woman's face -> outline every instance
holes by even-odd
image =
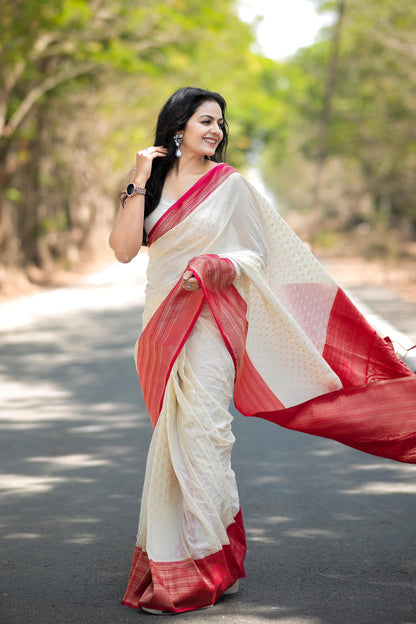
[[[224,121],[221,108],[217,102],[209,100],[202,103],[195,112],[189,119],[185,128],[181,149],[184,154],[193,154],[205,157],[212,157],[223,138],[223,128]]]

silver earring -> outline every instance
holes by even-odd
[[[174,140],[177,150],[176,148],[175,156],[179,158],[182,156],[182,152],[180,148],[181,143],[182,145],[183,137],[183,133],[179,133],[174,136]]]

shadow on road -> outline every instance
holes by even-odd
[[[98,622],[120,620],[119,603],[125,584],[132,555],[147,446],[151,435],[151,425],[145,412],[133,359],[134,342],[140,331],[140,311],[136,308],[117,310],[71,312],[65,321],[58,317],[35,325],[3,338],[0,353],[2,384],[8,399],[1,430],[3,475],[0,479],[2,494],[2,608],[7,624],[26,622]],[[113,615],[106,614],[108,605]]]
[[[244,585],[246,597],[262,618],[284,623],[310,622],[322,624],[402,624],[416,621],[415,581],[416,573],[414,521],[415,517],[416,467],[372,457],[329,441],[276,428],[271,423],[255,422],[253,418],[245,422],[240,418],[233,429],[239,441],[233,464],[239,479],[249,547],[246,567],[251,578]]]
[[[110,623],[149,621],[150,616],[120,605],[133,552],[147,448],[151,435],[151,426],[143,404],[132,357],[134,342],[140,330],[138,307],[74,312],[66,319],[52,318],[3,338],[0,351],[1,373],[8,405],[1,427],[3,475],[0,480],[2,492],[2,621],[8,624]],[[402,624],[416,622],[415,594],[415,467],[370,457],[335,443],[284,430],[263,421],[237,416],[234,425],[237,442],[233,457],[248,537],[247,576],[238,595],[222,599],[215,608],[177,616],[174,621],[245,623],[274,621],[283,624]]]

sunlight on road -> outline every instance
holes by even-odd
[[[379,481],[375,482],[371,482],[365,483],[358,487],[341,491],[346,494],[352,494],[356,495],[359,494],[366,495],[370,494],[375,495],[408,494],[416,494],[416,483],[394,482],[382,482]],[[416,474],[414,470],[414,477]]]
[[[293,537],[305,539],[312,539],[317,537],[321,537],[332,539],[341,539],[343,534],[330,530],[319,529],[313,528],[306,528],[298,529],[292,529],[284,531],[284,535],[289,537]]]
[[[246,534],[248,542],[253,542],[265,544],[275,544],[279,542],[275,537],[267,536],[264,529],[258,528],[252,528],[246,527]]]
[[[59,477],[21,475],[15,474],[2,474],[0,477],[0,490],[7,491],[8,494],[20,495],[31,494],[38,494],[51,491],[55,486],[65,481],[67,479]]]
[[[89,455],[81,455],[62,455],[54,457],[30,457],[25,461],[32,462],[41,462],[49,465],[49,470],[57,468],[69,470],[80,468],[96,466],[114,465],[113,461],[101,459],[96,459]]]
[[[81,310],[121,309],[131,305],[141,306],[144,302],[145,273],[148,261],[147,252],[142,252],[128,264],[113,263],[100,272],[85,276],[79,286],[60,288],[28,296],[17,298],[1,304],[0,309],[0,331],[8,331],[25,328],[39,322],[52,318],[65,316]],[[109,298],[109,289],[112,293]]]

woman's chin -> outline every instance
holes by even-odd
[[[211,154],[215,153],[216,150],[218,145],[217,143],[213,144],[212,144],[205,142],[204,141],[203,146],[204,151],[209,152]]]
[[[213,157],[215,154],[215,148],[210,149],[206,150],[204,155],[209,158]]]

